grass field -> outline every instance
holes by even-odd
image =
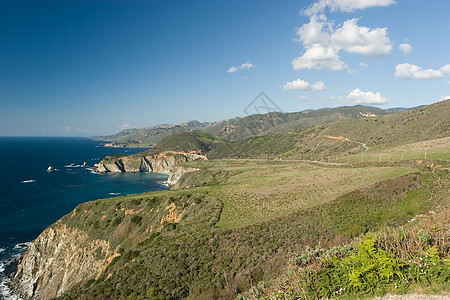
[[[450,137],[445,137],[443,138],[430,140],[413,143],[386,149],[370,149],[367,151],[361,152],[357,154],[337,159],[336,161],[341,162],[390,162],[395,161],[427,159],[444,160],[450,159]]]
[[[212,187],[206,187],[206,192],[223,202],[223,209],[217,226],[230,229],[247,226],[328,202],[335,199],[344,194],[386,179],[403,175],[414,171],[414,169],[405,167],[353,167],[342,165],[326,165],[298,162],[267,161],[229,162],[224,161],[218,162],[200,162],[195,165],[206,167],[210,170],[227,174],[227,178],[220,181]],[[198,177],[203,176],[199,172]]]

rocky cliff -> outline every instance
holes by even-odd
[[[52,299],[61,295],[83,279],[95,277],[105,269],[114,257],[120,255],[110,248],[110,243],[103,240],[90,238],[86,233],[75,228],[66,226],[59,221],[52,226],[46,229],[37,239],[33,241],[25,254],[21,257],[15,277],[15,286],[16,292],[26,299],[42,299],[40,300]]]
[[[43,231],[30,245],[27,252],[20,258],[12,283],[15,293],[28,300],[47,300],[56,298],[74,289],[95,283],[109,282],[121,273],[121,266],[130,262],[130,254],[134,253],[133,249],[150,237],[170,232],[179,224],[198,222],[204,214],[198,204],[204,196],[197,196],[174,195],[168,198],[166,193],[120,197],[94,201],[81,204],[71,212]],[[116,265],[117,271],[113,265],[122,260]]]
[[[146,155],[135,155],[120,157],[107,157],[93,167],[96,172],[102,173],[145,172],[156,172],[171,175],[170,183],[174,184],[174,179],[179,178],[186,168],[177,169],[179,164],[191,161],[200,160],[207,160],[206,156],[196,153],[192,153],[169,151],[165,151],[158,154],[145,156]]]

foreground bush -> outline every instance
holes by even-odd
[[[308,248],[303,252],[292,257],[290,261],[291,266],[287,282],[274,294],[267,295],[261,283],[240,296],[241,299],[308,299],[331,298],[350,298],[383,295],[387,293],[406,293],[418,289],[429,292],[450,291],[450,214],[448,211],[432,224],[417,226],[407,229],[403,228],[375,234],[368,234],[353,244],[326,250],[319,245],[314,248]]]

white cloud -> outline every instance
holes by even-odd
[[[361,62],[359,65],[359,66],[367,68],[370,66],[366,63]]]
[[[231,73],[236,72],[240,70],[244,70],[252,68],[256,68],[255,67],[252,63],[248,62],[244,62],[246,63],[242,63],[240,66],[236,67],[231,67],[226,71],[229,73]]]
[[[447,84],[450,85],[450,81],[447,81]]]
[[[392,49],[392,44],[387,34],[387,28],[378,28],[372,29],[362,26],[358,26],[358,19],[349,19],[335,29],[333,22],[328,22],[324,15],[312,15],[309,22],[297,29],[298,41],[301,41],[305,50],[303,55],[294,59],[292,63],[294,70],[305,69],[319,69],[342,70],[348,67],[339,57],[339,52],[343,50],[349,53],[354,53],[361,54],[367,57],[373,57],[385,55],[390,53]]]
[[[385,55],[390,53],[392,49],[392,45],[390,40],[387,35],[387,28],[378,28],[372,29],[362,26],[357,26],[358,19],[354,18],[345,21],[343,25],[339,28],[331,35],[332,43],[335,48],[342,49],[349,53],[356,53],[371,57]]]
[[[387,103],[387,99],[386,98],[381,96],[382,95],[378,92],[374,93],[369,91],[365,92],[361,91],[358,87],[352,91],[346,96],[347,101],[351,103],[352,104],[383,104]]]
[[[323,81],[318,81],[312,84],[299,78],[300,79],[294,80],[296,81],[287,82],[282,86],[283,90],[293,90],[312,91],[321,91],[326,90],[328,89]]]
[[[300,57],[295,58],[292,63],[294,70],[307,69],[329,69],[334,71],[338,70],[342,70],[348,67],[343,61],[341,61],[335,50],[331,47],[324,47],[319,44],[315,44],[308,49],[307,49],[305,53]]]
[[[450,99],[450,95],[445,96],[443,95],[442,95],[439,100],[440,101],[446,100]]]
[[[372,7],[383,6],[383,7],[391,5],[397,3],[393,0],[320,0],[311,5],[306,9],[301,12],[304,14],[310,16],[319,13],[323,12],[328,7],[332,12],[336,11],[347,12],[352,12],[356,10],[361,10],[366,9]]]
[[[424,69],[416,65],[413,65],[406,63],[396,65],[395,77],[411,79],[427,79],[442,78],[446,74],[450,74],[450,63],[444,66],[437,70],[429,69]]]
[[[403,43],[399,45],[398,48],[404,55],[409,53],[411,52],[413,48],[410,44],[406,43]]]
[[[246,63],[241,64],[239,68],[239,69],[243,70],[241,69],[248,69],[256,67],[251,63],[250,62],[246,62]]]

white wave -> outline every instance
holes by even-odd
[[[66,165],[65,168],[71,168],[74,167],[72,168],[79,167],[83,167],[80,165]]]
[[[4,268],[5,266],[3,262],[0,262],[0,272],[2,272],[6,269]]]
[[[109,195],[119,195],[122,193],[116,193],[113,192],[109,193]]]
[[[19,243],[14,246],[15,249],[27,249],[31,244],[31,242],[25,242],[23,243]]]
[[[33,183],[37,181],[33,179],[29,179],[31,180],[26,180],[20,182],[22,183]]]
[[[13,293],[13,292],[7,284],[9,281],[10,283],[10,279],[0,275],[0,299],[9,300],[24,300]]]
[[[3,248],[0,248],[0,253],[5,251],[7,249]]]

